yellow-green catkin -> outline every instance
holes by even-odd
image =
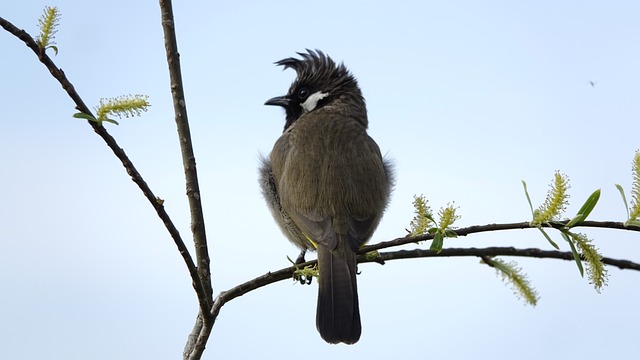
[[[633,180],[631,192],[631,206],[629,220],[637,220],[640,216],[640,151],[636,151],[633,162],[632,168],[632,172]]]
[[[440,218],[439,227],[440,230],[445,230],[453,225],[456,220],[461,219],[456,213],[457,208],[452,204],[448,204],[446,208],[441,208],[438,213]]]
[[[571,236],[587,265],[587,274],[590,283],[594,286],[595,290],[599,293],[603,287],[607,284],[608,274],[606,267],[602,261],[602,257],[597,248],[593,244],[591,240],[586,235],[579,233],[572,233]]]
[[[522,273],[522,269],[514,262],[507,262],[497,258],[492,258],[491,260],[494,264],[494,266],[504,282],[511,284],[513,290],[516,295],[524,300],[528,305],[536,306],[539,300],[539,296],[536,290],[531,285],[526,275]]]
[[[569,187],[568,177],[558,171],[554,174],[554,180],[549,190],[545,201],[538,209],[534,211],[534,217],[531,225],[537,226],[550,221],[559,219],[560,216],[568,204],[568,200],[569,196],[567,191]]]
[[[100,100],[100,104],[96,110],[98,122],[104,121],[110,115],[118,116],[119,118],[126,117],[140,116],[141,112],[146,112],[150,104],[146,95],[126,95],[121,97]]]
[[[55,33],[58,32],[56,28],[59,22],[60,14],[57,7],[50,7],[46,6],[43,16],[38,20],[40,29],[40,33],[36,40],[36,41],[41,48],[45,49],[55,44],[55,42],[53,41]]]
[[[418,196],[414,195],[414,199],[413,204],[415,216],[410,223],[410,229],[411,227],[410,235],[413,236],[421,235],[427,233],[429,229],[433,223],[433,217],[431,208],[428,205],[428,200],[422,195]]]

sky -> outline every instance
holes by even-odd
[[[446,1],[343,2],[328,0],[321,3],[284,1],[175,2],[174,9],[188,112],[194,144],[212,262],[213,287],[216,294],[265,273],[287,267],[297,251],[279,231],[261,197],[257,180],[258,155],[268,154],[284,125],[283,110],[262,105],[268,98],[284,94],[296,74],[272,64],[307,48],[319,49],[345,64],[357,78],[367,102],[371,136],[396,164],[397,182],[390,205],[371,243],[402,237],[413,215],[412,196],[423,193],[435,210],[453,201],[459,209],[458,227],[531,220],[521,181],[526,180],[534,206],[542,202],[556,170],[569,176],[571,197],[566,216],[571,218],[594,189],[603,190],[591,220],[625,221],[626,211],[614,183],[631,188],[631,162],[640,145],[640,22],[640,4],[634,1]],[[74,104],[26,45],[3,30],[0,34],[0,120],[0,359],[179,359],[199,308],[185,265],[156,214],[107,147],[84,121],[73,118]],[[435,258],[360,265],[358,280],[363,333],[357,345],[328,345],[315,330],[316,284],[304,287],[287,280],[253,291],[223,306],[203,358],[431,358],[450,359],[629,358],[639,355],[640,314],[637,310],[640,273],[609,267],[609,284],[598,294],[570,261],[514,258],[542,297],[535,308],[525,304],[478,258]],[[59,6],[62,16],[55,40],[60,53],[52,59],[61,67],[86,103],[95,106],[101,99],[127,94],[147,94],[153,106],[142,117],[123,119],[118,126],[105,124],[165,206],[186,241],[191,237],[178,139],[176,135],[158,4],[154,2],[40,1],[0,3],[0,16],[35,35],[44,6]],[[537,230],[523,230],[480,234],[446,241],[444,247],[504,246],[552,248]],[[639,234],[620,230],[582,229],[605,256],[640,261]],[[551,234],[565,252],[569,250],[557,232]],[[405,248],[429,248],[429,242]]]

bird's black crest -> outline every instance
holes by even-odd
[[[334,110],[353,117],[366,128],[368,124],[365,101],[356,79],[347,69],[342,62],[338,64],[321,51],[306,49],[306,53],[298,52],[299,58],[286,58],[274,63],[285,68],[291,68],[296,71],[297,77],[292,83],[286,96],[272,99],[270,105],[279,105],[286,108],[286,116],[285,131],[305,113],[301,105],[305,98],[300,98],[300,90],[305,89],[309,95],[321,91],[325,96],[317,104],[317,109],[330,105]]]
[[[352,88],[357,88],[357,81],[346,68],[343,63],[336,64],[330,57],[319,50],[312,50],[306,49],[306,53],[300,52],[296,53],[302,58],[300,59],[291,57],[275,62],[276,65],[283,66],[284,69],[291,68],[295,70],[297,74],[297,78],[292,87],[302,82],[306,83],[322,85],[329,88],[334,88],[345,87],[345,90],[355,90]],[[356,93],[360,94],[359,88]]]
[[[306,49],[308,53],[296,53],[303,59],[298,59],[291,57],[275,62],[276,65],[284,66],[284,69],[291,68],[295,70],[300,78],[307,78],[312,74],[325,75],[322,77],[328,77],[333,78],[345,76],[350,76],[349,72],[342,63],[336,64],[330,57],[319,50],[312,50]]]

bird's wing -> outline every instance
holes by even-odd
[[[335,235],[336,232],[332,225],[331,216],[321,216],[315,213],[303,213],[295,211],[291,215],[293,220],[310,242],[322,244],[332,250],[336,248],[338,239]]]
[[[313,242],[322,244],[332,250],[337,249],[339,238],[347,240],[352,250],[355,252],[368,240],[372,233],[376,220],[374,216],[363,219],[354,217],[349,217],[346,219],[339,219],[328,216],[323,216],[313,213],[306,213],[294,212],[291,217],[308,239]]]
[[[366,243],[366,242],[371,236],[376,226],[379,219],[374,216],[369,217],[364,219],[354,217],[350,217],[348,221],[349,229],[349,238],[351,247],[356,251]]]

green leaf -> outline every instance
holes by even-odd
[[[619,191],[624,203],[627,213],[627,218],[631,217],[630,216],[628,204],[624,191],[621,185],[617,184],[615,184],[615,185],[618,190]]]
[[[287,255],[286,257],[289,262],[293,265],[297,267],[297,264]]]
[[[453,238],[457,238],[457,235],[454,230],[449,229],[445,229],[444,234],[447,237]]]
[[[58,54],[58,50],[57,46],[53,45],[51,45],[46,48],[51,48],[54,52],[56,57]]]
[[[524,188],[525,194],[531,210],[532,216],[534,216],[534,211],[530,197],[528,193],[526,182],[523,180],[521,180]]]
[[[442,233],[441,232],[437,232],[434,237],[433,241],[430,247],[430,251],[435,251],[436,253],[440,253],[443,247],[443,240],[444,238]]]
[[[426,214],[425,215],[426,219],[430,220],[432,223],[436,223],[436,222],[432,215],[428,213]]]
[[[586,201],[580,209],[575,217],[568,223],[567,222],[566,228],[570,228],[574,226],[578,225],[584,221],[592,211],[596,205],[600,197],[601,191],[599,188],[598,190],[594,191]]]
[[[565,228],[568,229],[572,227],[576,226],[577,223],[580,222],[584,221],[585,217],[581,213],[577,213],[565,226]]]
[[[97,122],[97,119],[91,115],[84,113],[80,112],[73,114],[74,119],[75,118],[84,119],[90,121]]]
[[[548,241],[555,249],[559,250],[559,246],[551,239],[549,235],[545,232],[543,228],[539,227],[538,228],[542,233]]]
[[[561,233],[563,237],[569,244],[575,260],[581,275],[581,277],[584,277],[584,271],[581,258],[573,242],[565,232],[561,232]]]
[[[115,120],[108,118],[106,118],[102,121],[104,121],[115,124],[115,125],[119,125],[119,123]]]

